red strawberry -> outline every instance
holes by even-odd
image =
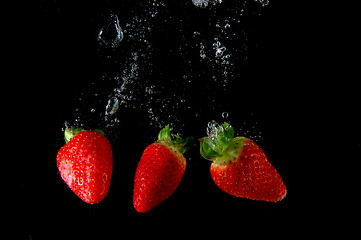
[[[271,164],[263,151],[256,143],[249,139],[244,137],[234,137],[234,130],[227,122],[220,126],[215,122],[211,122],[208,127],[208,137],[201,138],[200,153],[206,159],[212,161],[210,172],[213,180],[218,187],[229,194],[239,197],[272,202],[276,202],[281,200],[286,196],[287,190],[285,185],[280,175]]]
[[[81,129],[67,129],[65,131],[65,139],[67,143],[59,150],[56,160],[58,169],[62,178],[74,193],[85,202],[92,204],[102,201],[108,192],[112,175],[112,166],[113,162],[111,145],[105,136],[99,131],[85,131]]]
[[[133,198],[133,205],[137,212],[147,212],[171,196],[180,184],[186,168],[186,160],[183,155],[189,148],[193,138],[182,139],[179,135],[171,134],[169,124],[163,129],[161,130],[158,136],[158,141],[148,146],[144,151],[138,164],[135,175]]]

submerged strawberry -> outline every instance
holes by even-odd
[[[175,191],[179,185],[183,177],[186,167],[186,160],[183,155],[188,150],[193,138],[182,139],[179,135],[171,134],[169,124],[163,129],[161,130],[158,136],[158,141],[149,145],[144,151],[137,166],[134,183],[133,202],[134,209],[139,212],[147,212],[171,196]]]
[[[280,175],[271,164],[263,151],[256,143],[249,139],[244,137],[234,137],[234,131],[230,124],[225,123],[220,126],[214,121],[208,127],[208,136],[200,139],[200,153],[206,159],[212,161],[210,171],[212,179],[219,188],[225,192],[234,196],[256,200],[275,202],[282,200],[287,195],[287,189]]]
[[[97,203],[103,200],[107,194],[109,189],[112,175],[113,164],[112,151],[111,145],[105,136],[99,131],[85,131],[81,129],[71,129],[67,128],[65,131],[65,141],[67,142],[59,151],[56,159],[59,172],[62,178],[72,191],[85,202],[92,204]]]

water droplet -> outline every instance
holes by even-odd
[[[229,114],[227,113],[229,112],[223,112],[222,114],[222,118],[227,118]]]
[[[84,183],[84,179],[82,178],[77,178],[77,182],[78,186],[82,186]]]
[[[103,182],[106,183],[108,177],[106,173],[103,173],[102,178]]]
[[[122,41],[123,37],[123,33],[122,28],[121,28],[119,23],[118,16],[115,14],[111,14],[108,21],[99,31],[97,41],[98,39],[99,44],[103,45],[107,47],[116,48],[118,44]]]

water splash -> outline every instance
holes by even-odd
[[[116,48],[118,45],[123,39],[123,32],[121,27],[120,26],[118,16],[115,14],[111,14],[109,18],[107,23],[101,28],[98,34],[98,38],[97,39],[100,45],[104,45],[104,46],[112,48]]]

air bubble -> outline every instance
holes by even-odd
[[[111,14],[107,23],[100,30],[98,34],[98,39],[97,39],[100,45],[103,45],[107,47],[116,48],[118,45],[123,39],[123,33],[122,28],[121,28],[119,23],[118,16],[115,14]]]
[[[207,130],[206,130],[208,137],[209,137],[214,141],[216,137],[217,137],[224,132],[224,131],[223,127],[219,125],[216,121],[212,121],[207,124]]]
[[[111,115],[112,115],[118,110],[119,106],[119,101],[117,97],[112,97],[112,98],[108,100],[108,102],[106,106],[105,113],[106,116]]]
[[[226,51],[226,47],[222,45],[220,41],[218,41],[214,43],[213,46],[213,47],[215,51],[215,56],[216,58],[220,58],[222,57],[224,52]]]

